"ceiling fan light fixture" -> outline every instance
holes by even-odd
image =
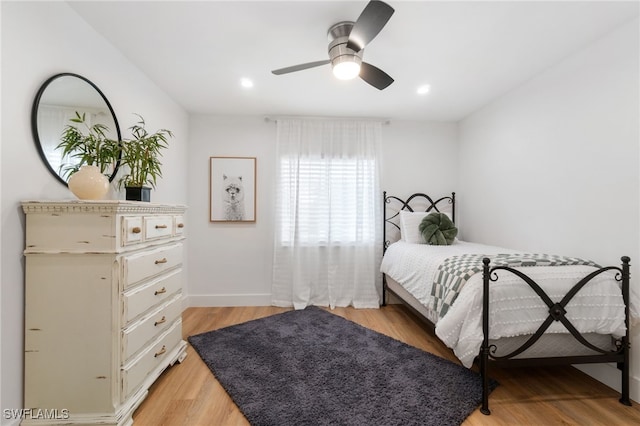
[[[347,48],[347,45],[354,23],[350,21],[343,21],[331,27],[328,33],[328,37],[330,41],[328,51],[334,76],[339,79],[344,80],[349,80],[359,76],[362,59],[362,51],[357,52],[351,49]]]
[[[350,60],[337,61],[333,63],[333,73],[336,78],[343,80],[349,80],[355,78],[359,75],[360,71],[360,63],[354,60],[350,59]]]

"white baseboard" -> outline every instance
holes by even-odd
[[[247,306],[271,306],[271,293],[267,294],[236,294],[214,295],[195,295],[191,294],[186,296],[186,304],[182,303],[184,307],[224,307]]]
[[[611,388],[619,392],[621,391],[621,372],[617,368],[615,364],[584,364],[582,365],[575,365],[576,368]],[[640,403],[640,378],[632,376],[631,374],[629,386],[629,398],[636,404]]]

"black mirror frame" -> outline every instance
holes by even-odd
[[[52,167],[43,150],[38,131],[38,119],[37,115],[41,98],[49,85],[57,79],[66,76],[75,77],[82,80],[91,86],[101,96],[108,108],[114,121],[118,140],[121,144],[121,133],[118,121],[114,111],[110,103],[104,94],[93,82],[82,76],[74,73],[59,73],[47,79],[40,88],[37,93],[32,107],[31,120],[31,128],[35,144],[39,154],[43,162],[51,173],[56,177],[59,182],[68,187],[68,182],[63,179]],[[120,165],[120,157],[115,165],[113,172],[109,178],[109,183],[114,180]]]

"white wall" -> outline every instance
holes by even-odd
[[[459,147],[458,147],[457,123],[435,122],[392,121],[389,125],[383,127],[383,147],[382,151],[383,163],[381,181],[382,189],[387,191],[389,195],[394,195],[404,198],[416,192],[425,192],[435,197],[448,195],[458,187],[458,169],[457,160]]]
[[[258,117],[220,117],[195,115],[190,118],[190,147],[188,161],[190,186],[189,191],[190,208],[188,218],[190,228],[189,255],[191,280],[188,284],[189,306],[223,306],[270,305],[272,255],[273,189],[275,153],[275,124]],[[214,157],[256,157],[256,223],[222,223],[209,221],[209,158]]]
[[[636,293],[640,295],[639,198],[639,145],[640,137],[638,20],[636,19],[556,65],[467,118],[460,123],[460,150],[459,225],[467,240],[527,250],[585,257],[606,265],[619,264],[621,255],[629,255],[632,261],[631,284]],[[638,328],[632,329],[632,399],[640,402],[640,333]],[[590,373],[614,387],[618,387],[619,372],[607,366],[589,366]]]
[[[163,179],[152,193],[152,201],[174,203],[187,203],[187,176],[185,171],[188,131],[188,115],[90,27],[64,2],[1,2],[2,73],[1,78],[2,101],[1,210],[2,243],[1,248],[1,284],[0,288],[1,314],[0,345],[2,349],[1,366],[1,396],[0,405],[1,409],[22,408],[24,288],[24,265],[22,251],[24,247],[24,221],[19,202],[24,199],[73,199],[73,195],[50,175],[38,156],[30,129],[30,110],[35,95],[41,84],[50,76],[62,72],[72,72],[80,74],[93,81],[109,99],[117,115],[123,135],[127,136],[126,130],[136,119],[134,112],[144,116],[150,130],[164,127],[174,131],[176,137],[171,140],[171,147],[163,159]]]
[[[191,280],[188,285],[189,306],[223,306],[270,305],[273,253],[273,225],[276,134],[276,124],[259,117],[222,117],[202,116],[191,116],[190,128],[189,171],[190,188],[189,193],[189,262]],[[452,123],[426,123],[397,121],[383,127],[383,152],[382,187],[390,193],[405,196],[413,192],[423,191],[444,195],[456,189],[457,159],[456,125]],[[257,157],[257,223],[209,223],[209,160],[210,156]]]

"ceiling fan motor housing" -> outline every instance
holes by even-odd
[[[350,21],[345,21],[336,24],[331,27],[328,32],[329,45],[328,50],[331,63],[333,67],[343,62],[355,62],[359,67],[362,62],[362,56],[364,49],[357,52],[347,47],[349,36],[354,25],[354,22]]]

